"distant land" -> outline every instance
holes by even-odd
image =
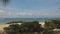
[[[48,19],[59,19],[60,21],[60,18],[0,18],[0,24],[9,23],[7,22],[16,21],[48,21]]]

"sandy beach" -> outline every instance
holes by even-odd
[[[8,27],[10,25],[8,24],[0,24],[0,30],[4,31],[3,30],[4,27]]]
[[[4,31],[3,28],[6,27],[7,27],[11,24],[0,24],[0,31]],[[21,23],[15,23],[13,24],[17,24],[21,25]]]

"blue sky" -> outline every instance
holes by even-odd
[[[60,0],[10,0],[9,4],[5,7],[5,5],[4,7],[0,1],[0,18],[34,18],[47,17],[60,17],[60,8],[59,10],[60,4]]]

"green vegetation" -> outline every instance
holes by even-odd
[[[22,21],[12,21],[5,24],[7,24],[18,23],[26,23]]]
[[[30,21],[26,22],[28,21],[11,21],[5,24],[7,24],[18,23],[31,23],[35,22],[34,23],[39,21],[34,21],[28,22]]]
[[[6,33],[11,34],[32,34],[36,32],[38,33],[36,34],[60,34],[60,30],[59,32],[57,31],[52,31],[57,28],[58,29],[60,29],[60,21],[58,20],[48,20],[50,21],[46,21],[44,25],[44,29],[42,26],[41,28],[41,23],[40,25],[38,21],[28,22],[23,23],[20,25],[16,24],[12,24],[8,27],[5,27],[4,29]],[[16,22],[15,21],[15,23],[16,23]]]
[[[50,29],[54,29],[55,28],[60,29],[60,20],[52,20],[45,22],[45,28]]]
[[[58,34],[59,33],[60,34],[60,30],[59,32],[57,31],[53,31],[53,29],[60,29],[60,21],[58,20],[50,20],[44,23],[46,24],[43,26],[45,26],[44,29],[45,29],[44,34]]]
[[[9,34],[16,34],[29,33],[33,33],[38,32],[40,34],[41,31],[42,33],[43,29],[39,23],[37,22],[39,21],[34,21],[31,23],[24,23],[20,25],[17,24],[13,24],[8,27],[5,27],[4,30]]]

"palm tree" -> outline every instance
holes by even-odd
[[[3,4],[5,6],[11,1],[9,0],[0,0]]]

